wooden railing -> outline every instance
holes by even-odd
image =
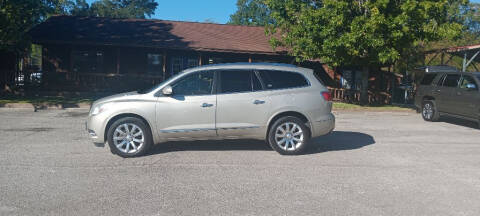
[[[42,82],[45,88],[50,90],[77,91],[126,91],[142,89],[146,89],[163,81],[163,76],[157,76],[145,74],[115,74],[93,73],[44,73],[42,77]]]
[[[339,88],[334,88],[328,87],[331,93],[333,101],[352,103],[356,103],[360,102],[360,94],[361,94],[359,90],[351,90]],[[370,104],[390,104],[392,99],[391,94],[384,92],[375,92],[369,91],[368,94],[368,100]]]

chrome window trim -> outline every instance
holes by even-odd
[[[222,130],[228,130],[247,129],[252,129],[261,128],[258,126],[247,126],[245,127],[231,127],[213,128],[202,128],[184,129],[180,129],[164,130],[160,130],[161,133],[171,133],[188,132],[199,132],[203,131]]]
[[[188,132],[193,132],[206,131],[217,130],[214,128],[195,128],[193,129],[180,129],[164,130],[160,130],[161,133],[171,133]]]
[[[245,129],[252,129],[261,128],[258,126],[247,126],[245,127],[230,127],[216,128],[219,130],[230,130]]]

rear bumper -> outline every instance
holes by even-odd
[[[331,113],[327,114],[329,115],[325,115],[316,120],[317,121],[312,122],[312,137],[316,137],[328,134],[329,133],[334,130],[335,126],[335,116]]]

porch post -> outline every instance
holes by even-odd
[[[465,69],[464,73],[466,70],[466,69],[472,62],[480,52],[480,51],[477,51],[468,61],[466,64]]]
[[[120,49],[121,48],[117,47],[116,63],[117,63],[116,66],[116,73],[119,74],[120,72]]]
[[[202,53],[199,53],[199,66],[202,66]]]
[[[68,69],[67,74],[66,76],[68,81],[70,77],[76,77],[77,73],[74,72],[73,69],[74,66],[73,65],[74,61],[73,63],[73,50],[75,49],[71,48],[74,46],[70,46],[69,55],[69,71]]]
[[[166,66],[167,56],[166,58],[167,53],[165,49],[163,52],[163,69],[162,67],[163,73],[163,80],[167,79],[166,78]]]

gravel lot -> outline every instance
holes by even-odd
[[[344,111],[337,113],[337,128],[332,134],[315,140],[312,149],[308,154],[299,156],[282,156],[268,148],[263,142],[245,140],[237,141],[210,141],[166,143],[155,146],[151,155],[138,158],[124,159],[111,154],[108,148],[96,148],[88,139],[83,125],[86,114],[85,110],[28,111],[0,109],[0,215],[228,215],[480,215],[480,130],[473,128],[473,123],[453,121],[430,123],[424,122],[419,115],[413,112],[350,112]]]

